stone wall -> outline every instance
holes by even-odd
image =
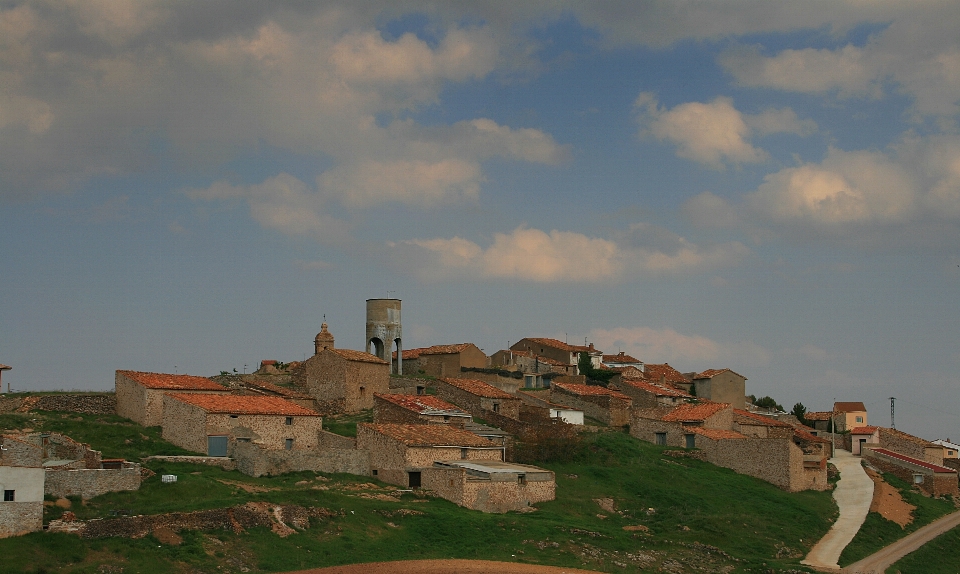
[[[484,410],[494,411],[504,416],[519,420],[521,399],[515,397],[505,398],[491,398],[478,396],[438,379],[436,383],[438,397],[467,411],[473,416],[482,418]]]
[[[44,493],[58,497],[79,496],[85,500],[108,492],[125,491],[135,491],[140,488],[141,480],[141,466],[135,463],[125,462],[121,469],[46,469],[44,487]]]
[[[34,395],[7,397],[0,397],[0,412],[26,412],[32,410],[71,412],[91,414],[115,414],[117,408],[116,397],[114,393]]]
[[[43,455],[42,450],[39,446],[11,437],[0,437],[0,443],[4,448],[0,452],[0,466],[29,467],[40,467],[43,460]]]
[[[862,450],[863,458],[869,461],[871,465],[884,472],[892,474],[910,484],[914,484],[927,493],[936,496],[950,495],[955,497],[960,496],[960,490],[958,490],[958,475],[954,473],[935,473],[930,469],[886,456],[876,452],[871,448],[865,446]],[[922,481],[919,485],[914,483],[914,475],[922,475]]]
[[[519,481],[515,475],[509,474],[503,477],[510,480],[495,480],[471,477],[463,469],[431,467],[422,471],[422,487],[432,491],[441,497],[463,507],[490,513],[501,513],[520,510],[538,502],[553,500],[555,496],[555,483],[552,472],[549,479],[539,481],[529,480]]]
[[[231,444],[231,456],[236,462],[236,469],[242,473],[253,477],[278,475],[290,472],[308,471],[330,473],[347,473],[369,477],[371,464],[368,451],[352,449],[278,450],[265,449],[251,443],[237,442]]]
[[[378,393],[389,393],[390,365],[385,363],[377,363],[344,359],[332,349],[325,349],[306,360],[295,374],[296,383],[317,400],[319,411],[324,414],[353,413],[373,407],[373,394]]]
[[[715,440],[697,435],[697,447],[707,452],[707,461],[718,466],[729,468],[739,473],[762,479],[788,491],[813,490],[827,490],[826,468],[804,468],[802,451],[788,439],[729,439]]]
[[[665,433],[665,446],[686,448],[686,435],[693,431],[684,428],[680,423],[668,422],[654,419],[642,418],[636,418],[630,426],[630,434],[636,438],[655,444],[657,433]]]
[[[198,464],[212,466],[216,466],[228,471],[236,470],[236,465],[235,461],[229,458],[221,457],[194,456],[184,455],[156,455],[141,458],[144,462],[152,460],[174,463],[179,463]]]
[[[0,538],[23,535],[32,532],[42,530],[43,502],[41,500],[30,502],[0,502]]]
[[[335,434],[328,431],[321,430],[319,433],[320,449],[340,449],[351,450],[356,449],[356,439]]]
[[[745,394],[745,378],[730,371],[725,371],[710,378],[698,379],[694,381],[697,396],[711,401],[731,404],[734,408],[743,409],[746,403]]]
[[[588,416],[600,421],[610,426],[622,426],[630,424],[632,415],[631,408],[633,402],[609,395],[578,395],[564,390],[554,385],[551,389],[551,401],[566,406],[581,410]]]
[[[890,428],[878,427],[879,433],[879,443],[880,447],[914,458],[920,459],[933,464],[943,465],[943,448],[916,437]]]

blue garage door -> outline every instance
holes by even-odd
[[[223,457],[227,456],[227,436],[208,436],[208,456],[212,456]]]

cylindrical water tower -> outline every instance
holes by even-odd
[[[401,316],[401,299],[367,299],[366,304],[366,350],[391,364],[391,372],[402,375],[402,339]],[[392,360],[392,353],[395,349],[397,353],[397,360],[395,366]]]

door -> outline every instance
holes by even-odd
[[[862,456],[863,450],[863,446],[867,441],[867,439],[859,439],[858,452],[855,454],[861,454]]]
[[[227,436],[208,436],[208,456],[225,457],[227,456]]]
[[[421,471],[411,471],[407,473],[409,482],[408,486],[411,488],[420,488],[421,484]]]

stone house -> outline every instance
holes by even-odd
[[[943,458],[945,461],[949,459],[956,459],[960,458],[960,445],[953,443],[948,439],[940,439],[932,441],[932,443],[941,446],[943,450]]]
[[[577,425],[584,425],[584,414],[582,410],[554,403],[549,400],[550,394],[544,391],[532,392],[521,391],[516,394],[523,401],[524,405],[547,410],[547,415],[552,419],[558,419],[568,424]]]
[[[895,429],[882,427],[875,427],[877,432],[877,443],[879,447],[886,449],[936,465],[944,465],[944,452],[942,446],[926,440]]]
[[[374,423],[425,424],[448,424],[462,429],[468,421],[472,421],[472,416],[458,407],[435,396],[429,395],[375,394],[373,418]]]
[[[879,444],[879,427],[866,426],[856,428],[850,431],[851,443],[851,452],[856,455],[862,455],[862,446],[865,444]]]
[[[665,386],[672,386],[690,394],[692,387],[692,381],[682,373],[671,366],[667,363],[661,364],[648,364],[643,367],[644,376],[647,380]]]
[[[462,408],[474,416],[484,418],[483,410],[491,411],[506,417],[519,420],[521,400],[517,397],[477,379],[455,378],[441,378],[436,381],[437,396],[446,401]]]
[[[435,462],[432,468],[424,469],[422,476],[422,487],[465,508],[491,513],[500,513],[523,510],[534,504],[555,499],[555,476],[552,471],[527,465],[490,460],[452,460]]]
[[[875,466],[884,472],[889,472],[910,483],[915,485],[925,492],[933,496],[950,495],[954,497],[960,496],[958,488],[958,474],[957,470],[910,456],[877,445],[865,444],[862,447],[862,456]]]
[[[366,352],[335,348],[331,339],[328,346],[322,347],[318,342],[317,352],[294,368],[294,382],[316,400],[319,411],[326,414],[343,413],[354,413],[373,407],[373,393],[389,393],[390,363]]]
[[[857,427],[868,426],[868,421],[866,408],[862,402],[835,402],[833,411],[837,430],[841,432],[853,429]]]
[[[490,360],[491,366],[511,370],[517,370],[530,376],[531,383],[526,383],[526,376],[524,387],[529,388],[539,388],[544,386],[540,377],[540,383],[535,382],[534,374],[555,373],[562,375],[576,375],[578,370],[576,366],[556,360],[546,356],[539,355],[531,351],[515,350],[508,349],[498,351],[491,356]]]
[[[755,413],[750,412],[743,409],[733,409],[733,425],[732,430],[736,431],[748,437],[763,438],[782,438],[789,439],[794,436],[794,428],[792,425]]]
[[[134,421],[143,426],[160,426],[163,418],[163,395],[168,392],[208,394],[228,394],[228,389],[204,377],[141,372],[124,370],[117,370],[115,374],[115,390],[118,415]]]
[[[610,426],[622,426],[630,424],[631,420],[632,399],[626,394],[599,386],[567,383],[554,383],[551,387],[551,401],[561,405],[569,406],[584,412],[585,416],[591,417]]]
[[[469,343],[448,345],[439,345],[423,348],[402,351],[403,361],[407,366],[408,372],[421,372],[426,375],[436,377],[461,377],[461,367],[472,368],[486,368],[489,362],[487,356],[475,344]]]
[[[321,426],[321,418],[318,413],[278,397],[224,395],[216,396],[191,394],[171,393],[164,397],[164,412],[162,436],[166,440],[188,450],[213,456],[226,456],[230,441],[250,442],[267,449],[278,450],[301,450],[317,448]]]
[[[727,403],[732,405],[736,408],[742,408],[746,406],[745,384],[746,378],[729,369],[710,369],[697,374],[693,378],[693,388],[697,397],[715,402]]]
[[[633,401],[633,406],[637,408],[651,408],[659,405],[674,406],[693,399],[692,396],[671,386],[656,383],[641,379],[631,378],[621,378],[620,382],[616,385],[622,393],[630,397]]]
[[[237,383],[232,390],[234,394],[249,396],[267,396],[278,397],[289,401],[308,409],[316,411],[317,407],[316,401],[313,397],[298,390],[259,380],[244,380]]]
[[[0,514],[0,538],[22,535],[42,529],[44,489],[44,470],[42,466],[42,450],[38,447],[11,436],[2,436],[0,440]]]
[[[574,368],[570,374],[580,374],[577,367],[581,353],[589,354],[593,368],[601,368],[603,353],[595,348],[592,343],[586,346],[571,345],[552,338],[523,338],[509,348],[514,351],[525,351],[541,357],[545,357]]]
[[[808,426],[820,432],[831,432],[831,421],[833,417],[833,413],[828,411],[809,411],[803,415],[807,426]]]
[[[602,365],[609,368],[621,368],[630,367],[638,369],[642,374],[644,365],[640,360],[628,355],[627,355],[622,351],[615,355],[602,355],[601,360]]]
[[[448,425],[418,424],[380,424],[360,423],[357,428],[357,448],[370,452],[370,474],[382,481],[404,487],[421,488],[423,470],[432,467],[434,462],[456,460],[503,460],[503,447],[465,430]]]

